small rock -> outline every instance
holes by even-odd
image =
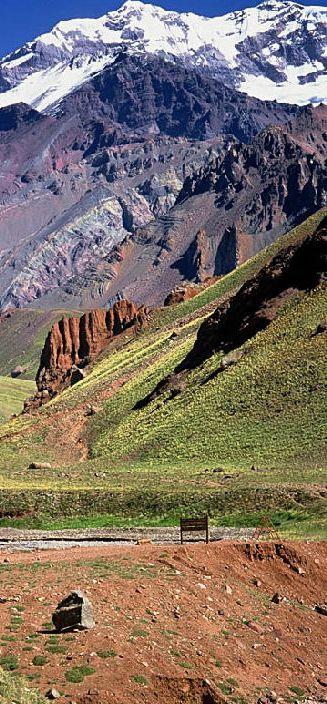
[[[5,559],[4,557],[3,563],[10,563],[10,559],[6,557]]]
[[[175,618],[178,619],[180,618],[180,610],[179,606],[176,606],[174,609],[173,613]]]
[[[253,579],[253,584],[258,587],[260,587],[262,584],[261,580],[256,578]]]
[[[301,575],[305,575],[305,572],[301,566],[297,565],[296,565],[292,567],[294,568],[293,569],[297,574]]]
[[[47,699],[54,700],[60,698],[61,695],[60,694],[55,688],[52,688],[48,690],[45,695]]]
[[[28,468],[31,469],[51,469],[51,464],[47,462],[33,462],[31,463],[30,463]]]
[[[271,702],[276,702],[277,700],[277,695],[275,691],[271,690],[268,694],[268,697]]]
[[[59,603],[52,617],[53,623],[57,631],[70,630],[74,628],[81,629],[90,629],[94,627],[93,609],[90,601],[81,591],[77,590],[71,592],[66,598]]]
[[[88,405],[86,408],[85,412],[85,416],[92,416],[98,413],[98,409],[96,406],[92,405]]]
[[[72,386],[81,381],[85,378],[86,375],[84,370],[79,368],[74,365],[72,368],[71,373],[71,386]]]
[[[254,621],[249,621],[247,625],[248,625],[249,628],[260,635],[264,633],[264,628],[258,623]]]
[[[327,616],[327,605],[325,604],[317,604],[315,607],[315,611],[322,615]]]
[[[323,687],[327,687],[327,677],[319,677],[318,680],[317,680],[319,684]]]
[[[17,378],[23,374],[24,372],[25,374],[26,369],[19,365],[12,369],[11,372],[11,376],[13,379]]]
[[[226,584],[224,589],[225,589],[226,594],[231,595],[233,594],[233,590],[232,589],[228,584]]]
[[[0,604],[6,603],[7,601],[8,600],[4,597],[0,597]]]
[[[284,597],[277,592],[273,595],[273,596],[271,600],[273,603],[278,604],[282,603],[285,599],[285,597]]]

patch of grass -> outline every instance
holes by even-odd
[[[144,676],[140,675],[133,675],[131,679],[136,683],[141,685],[146,686],[150,683],[149,682]]]
[[[218,683],[218,685],[223,694],[227,695],[231,695],[233,693],[234,689],[232,685],[229,682],[225,681],[226,682],[222,682]]]
[[[32,663],[35,666],[43,666],[48,663],[48,660],[46,656],[41,655],[37,655],[33,658]]]
[[[45,704],[45,700],[39,691],[28,689],[27,682],[28,678],[24,679],[10,673],[5,672],[0,669],[0,701],[4,703],[8,702],[18,704]]]
[[[13,379],[10,377],[6,377],[0,376],[0,422],[4,422],[10,418],[12,414],[19,414],[23,409],[23,405],[25,400],[34,393],[36,387],[34,381],[23,380],[19,378]]]
[[[46,651],[52,654],[64,654],[67,652],[67,648],[64,646],[59,644],[51,643],[47,645],[46,644],[45,649]]]
[[[8,655],[6,656],[0,657],[0,666],[3,670],[8,671],[13,671],[18,669],[18,661],[16,656],[12,655]]]
[[[226,678],[226,683],[236,688],[239,687],[239,683],[238,682],[235,678],[231,677],[227,677],[229,678]]]
[[[131,637],[140,637],[144,638],[148,636],[149,635],[148,631],[145,630],[140,628],[134,628],[131,635],[133,636]]]
[[[65,672],[65,677],[68,682],[75,683],[82,683],[85,677],[93,675],[95,672],[95,668],[88,666],[76,666]]]
[[[113,658],[117,656],[117,652],[116,651],[112,649],[113,650],[103,650],[97,651],[97,654],[100,658],[105,659]]]
[[[52,631],[54,627],[52,622],[45,622],[43,623],[42,624],[42,628],[46,631]]]
[[[305,697],[305,693],[304,690],[303,690],[297,686],[290,686],[289,689],[292,692],[298,697],[300,698],[304,698]]]

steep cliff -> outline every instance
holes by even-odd
[[[37,392],[34,398],[26,402],[25,410],[29,411],[37,408],[52,398],[60,392],[83,378],[84,374],[83,369],[99,356],[113,338],[128,328],[133,327],[138,328],[144,325],[147,314],[145,307],[137,308],[134,303],[124,300],[119,300],[109,310],[97,309],[85,313],[80,317],[64,317],[53,325],[47,337],[41,356],[40,365],[36,376]]]
[[[229,352],[239,347],[269,325],[274,320],[280,309],[290,298],[302,291],[311,291],[326,279],[327,237],[327,219],[326,217],[316,231],[310,235],[299,245],[292,245],[273,258],[269,265],[264,268],[244,285],[236,295],[220,306],[214,312],[200,327],[194,347],[176,370],[178,372],[196,367],[206,359],[219,350]]]
[[[186,388],[185,377],[189,371],[196,368],[217,352],[226,353],[214,375],[223,371],[235,364],[249,352],[248,346],[242,347],[247,342],[251,340],[255,335],[269,326],[289,299],[304,292],[312,292],[326,281],[327,235],[327,218],[325,217],[315,231],[299,241],[283,249],[241,287],[239,291],[217,307],[215,311],[200,326],[194,346],[188,354],[169,376],[165,378],[144,398],[137,402],[135,409],[143,408],[158,396],[168,391],[172,399]],[[314,334],[322,334],[326,332],[326,324],[323,320]]]

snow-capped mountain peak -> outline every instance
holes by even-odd
[[[120,8],[97,19],[76,19],[59,22],[51,31],[40,36],[4,58],[0,63],[0,107],[16,102],[25,102],[42,111],[50,111],[68,94],[112,62],[121,48],[126,47],[133,53],[146,53],[158,55],[168,60],[175,60],[209,74],[249,94],[260,98],[302,104],[327,100],[326,70],[327,66],[327,9],[319,6],[305,7],[298,3],[281,0],[266,0],[258,6],[216,17],[209,18],[191,13],[178,13],[136,0],[127,0]]]

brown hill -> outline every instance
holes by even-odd
[[[325,702],[326,682],[325,616],[316,610],[316,605],[324,602],[326,591],[326,552],[324,543],[239,543],[222,541],[208,545],[153,545],[97,547],[11,553],[2,572],[2,583],[7,602],[1,605],[3,627],[13,630],[13,602],[22,614],[11,643],[3,639],[2,654],[18,664],[20,673],[35,678],[42,693],[54,686],[67,700],[82,704],[222,704],[226,702],[261,704],[308,701]],[[59,601],[67,595],[76,582],[93,603],[95,627],[90,631],[56,634],[44,627]]]

